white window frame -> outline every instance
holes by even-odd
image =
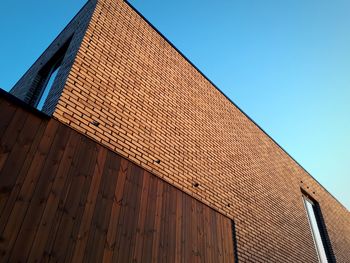
[[[315,212],[316,205],[314,201],[307,196],[307,195],[303,194],[303,201],[307,216],[311,232],[312,232],[313,239],[316,250],[318,257],[320,263],[328,263],[327,255],[324,242],[323,241],[322,234],[319,228],[319,220],[320,220],[318,216]]]

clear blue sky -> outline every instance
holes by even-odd
[[[221,1],[197,0],[186,1],[132,0],[131,3],[230,98],[251,117],[341,202],[350,209],[350,72],[350,0],[264,0],[225,0]],[[0,4],[0,87],[8,90],[35,60],[69,21],[85,2],[85,0],[66,1],[52,0],[21,1],[17,0],[3,0]]]

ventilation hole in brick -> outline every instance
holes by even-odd
[[[91,122],[91,124],[97,127],[98,127],[100,123],[99,122],[94,120],[94,121]]]
[[[195,182],[194,184],[193,182],[193,187],[199,187],[199,183]]]
[[[303,183],[303,181],[300,181],[300,183]]]
[[[160,160],[158,159],[157,159],[154,161],[158,164],[160,164]]]
[[[227,203],[227,207],[230,207],[232,205],[228,204]]]

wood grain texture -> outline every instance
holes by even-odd
[[[53,119],[48,120],[0,97],[0,112],[5,121],[1,126],[1,143],[0,156],[3,156],[0,169],[1,200],[0,221],[0,262],[234,262],[231,223],[230,219],[143,169],[81,134]]]

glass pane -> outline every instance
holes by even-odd
[[[326,263],[328,262],[324,247],[319,229],[317,223],[317,219],[314,210],[314,206],[308,199],[304,198],[308,216],[313,235],[318,254],[320,263]]]
[[[60,66],[56,68],[51,74],[48,81],[47,82],[46,86],[44,87],[44,91],[43,91],[40,99],[37,105],[37,109],[42,110],[43,107],[47,97],[56,77],[58,72],[60,68]]]

